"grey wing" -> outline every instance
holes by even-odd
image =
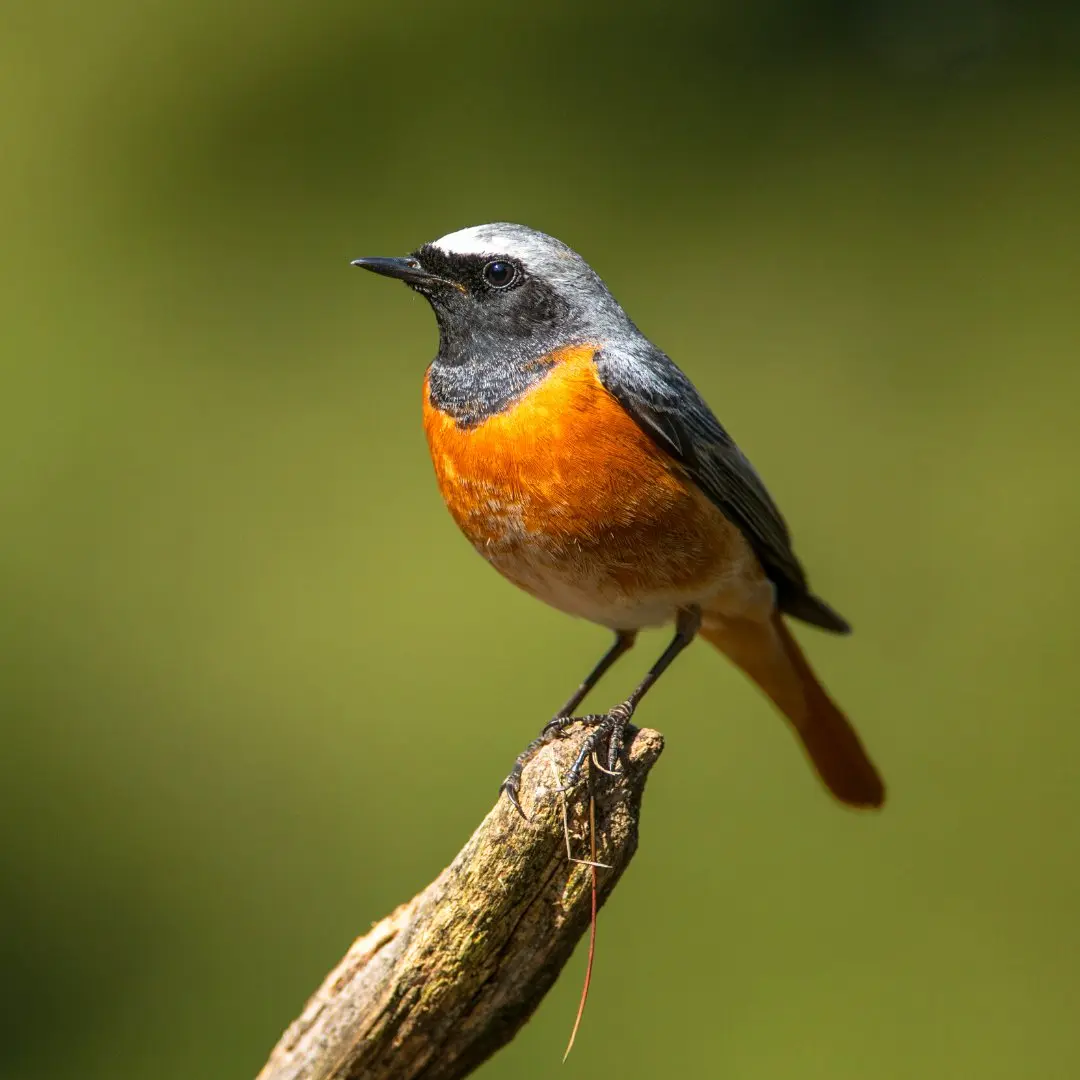
[[[631,354],[624,346],[617,351],[601,351],[596,362],[601,382],[651,438],[686,467],[689,474],[715,504],[743,532],[776,589],[777,607],[787,614],[836,633],[849,633],[849,623],[809,591],[805,573],[794,552],[786,523],[753,467],[708,407],[691,382],[665,354],[645,343]]]

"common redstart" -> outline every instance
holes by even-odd
[[[458,525],[480,554],[513,583],[556,608],[614,630],[615,641],[563,707],[518,758],[501,788],[520,811],[518,793],[523,763],[577,718],[594,726],[564,782],[577,784],[586,760],[607,741],[607,768],[617,768],[628,723],[647,691],[698,633],[754,680],[788,719],[820,777],[838,800],[855,807],[881,807],[884,785],[853,728],[816,678],[784,620],[785,615],[841,635],[851,632],[847,622],[811,591],[781,514],[754,469],[683,372],[638,330],[591,267],[562,241],[524,226],[499,222],[456,231],[401,258],[362,258],[352,265],[403,281],[429,301],[439,326],[439,351],[426,373],[423,390],[423,423],[442,496]],[[575,711],[613,663],[632,646],[639,629],[675,622],[674,638],[629,698],[604,714],[575,717]]]

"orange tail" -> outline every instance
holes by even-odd
[[[706,613],[700,634],[736,664],[764,690],[791,723],[822,780],[839,800],[854,807],[877,808],[883,806],[885,794],[884,784],[848,720],[828,696],[814,674],[779,613],[775,613],[769,623],[743,619],[721,620]]]

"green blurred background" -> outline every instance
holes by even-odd
[[[398,254],[468,223],[520,220],[565,238],[598,268],[638,323],[687,370],[756,463],[792,523],[816,588],[856,624],[853,639],[801,634],[826,681],[855,718],[891,784],[892,803],[881,817],[856,817],[830,804],[767,703],[705,645],[682,658],[640,715],[669,738],[646,800],[641,853],[602,916],[594,992],[576,1051],[558,1072],[581,981],[580,952],[532,1023],[480,1073],[489,1077],[714,1075],[739,1078],[1074,1077],[1080,1048],[1077,689],[1080,94],[1079,9],[988,0],[707,3],[388,4],[101,0],[7,5],[0,19],[3,382],[0,404],[0,907],[2,1077],[249,1077],[349,940],[436,875],[487,809],[510,762],[607,644],[607,635],[517,594],[475,556],[439,503],[420,427],[420,379],[437,340],[427,307],[405,289],[349,269],[352,256]],[[616,701],[663,644],[657,632],[611,677],[595,704]]]

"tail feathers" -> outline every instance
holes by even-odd
[[[858,808],[880,808],[885,800],[885,785],[848,720],[828,696],[778,612],[769,622],[711,618],[707,614],[700,634],[737,664],[773,701],[789,721],[823,782],[840,801]]]

